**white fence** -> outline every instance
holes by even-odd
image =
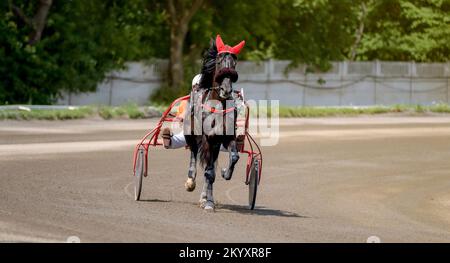
[[[385,62],[381,61],[367,62],[333,62],[330,70],[325,73],[305,73],[306,69],[303,65],[291,70],[286,76],[285,70],[290,61],[278,61],[271,60],[258,63],[243,61],[238,62],[239,79],[234,88],[244,88],[246,95],[246,99],[280,100],[280,105],[299,106],[360,106],[406,104],[416,104],[427,105],[435,103],[450,103],[450,63]],[[147,103],[149,97],[161,84],[161,74],[167,67],[167,61],[161,60],[151,65],[145,65],[141,63],[128,63],[128,71],[114,72],[100,85],[95,93],[73,94],[66,94],[59,104],[72,105],[100,104],[117,105],[129,102],[136,102],[141,105]]]

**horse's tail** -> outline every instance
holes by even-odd
[[[200,163],[204,169],[209,162],[211,158],[211,156],[209,146],[210,148],[209,143],[207,139],[207,136],[203,135],[202,138],[200,146]]]

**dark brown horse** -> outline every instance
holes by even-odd
[[[187,143],[191,151],[191,156],[188,177],[185,186],[188,191],[193,191],[195,188],[195,181],[197,169],[197,158],[200,153],[200,161],[204,169],[205,182],[203,188],[200,198],[200,204],[205,210],[213,211],[215,206],[213,195],[213,184],[215,180],[215,175],[217,160],[221,148],[229,151],[229,162],[227,168],[222,169],[222,176],[227,180],[231,179],[235,165],[239,159],[239,155],[236,143],[236,110],[234,104],[232,83],[237,81],[238,75],[235,68],[238,54],[245,42],[232,47],[223,44],[220,36],[217,36],[216,41],[212,41],[210,47],[204,56],[202,68],[202,76],[200,81],[199,90],[191,92],[191,98],[190,105],[184,125],[184,132]]]

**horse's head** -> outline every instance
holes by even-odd
[[[237,56],[245,44],[245,41],[241,41],[240,43],[233,47],[224,44],[219,34],[216,38],[216,45],[218,53],[216,60],[214,80],[214,88],[218,90],[218,94],[220,99],[225,100],[231,98],[232,92],[232,82],[236,82],[238,78],[238,74],[236,70]]]

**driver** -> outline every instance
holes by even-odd
[[[162,132],[163,144],[166,149],[176,149],[181,148],[187,146],[183,132],[183,131],[173,135],[169,127],[165,127]],[[184,119],[188,103],[188,101],[187,100],[183,100],[180,104],[177,111],[175,119],[176,117],[181,123]],[[192,90],[196,90],[200,84],[201,74],[197,74],[193,79],[192,82]]]

